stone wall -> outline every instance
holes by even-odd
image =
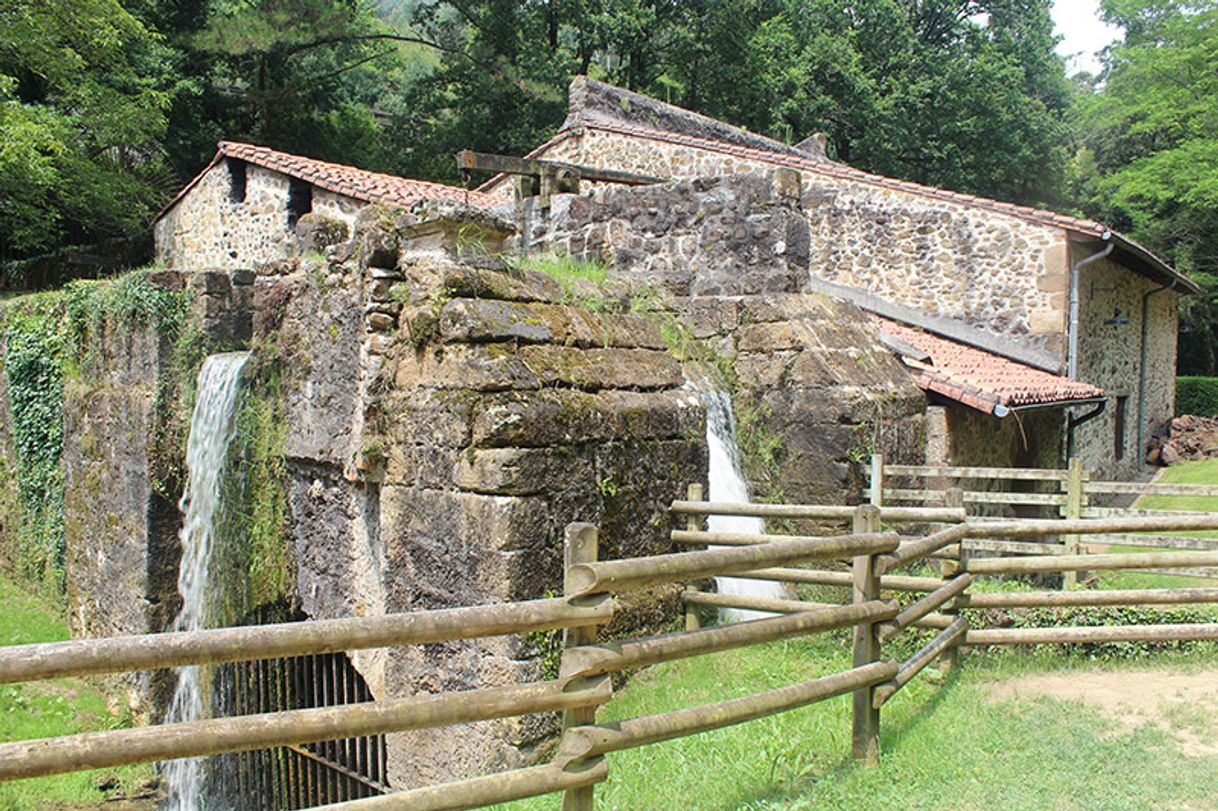
[[[1108,396],[1104,413],[1076,430],[1076,445],[1086,467],[1104,476],[1128,477],[1138,472],[1138,424],[1137,415],[1142,347],[1142,298],[1146,293],[1164,286],[1106,259],[1084,267],[1080,281],[1080,329],[1078,377],[1101,387]],[[1174,414],[1176,341],[1179,293],[1165,290],[1150,297],[1143,440],[1147,442],[1155,430],[1170,420]],[[1124,434],[1120,441],[1124,451],[1122,460],[1115,459],[1118,398],[1125,398]],[[1118,309],[1126,324],[1108,324]],[[1079,253],[1073,262],[1088,254]]]
[[[558,255],[581,256],[604,262],[647,283],[659,286],[676,296],[753,295],[806,290],[809,232],[799,207],[797,175],[781,171],[734,177],[711,177],[647,187],[604,186],[585,195],[558,195],[548,217],[534,225],[530,243]]]
[[[843,178],[806,168],[801,171],[803,208],[811,226],[808,269],[816,277],[867,291],[887,300],[1018,339],[1033,348],[1061,355],[1068,277],[1066,234],[1063,230],[945,200]],[[781,165],[782,155],[767,161],[755,153],[724,152],[588,127],[559,142],[563,160],[660,176],[679,178],[724,176],[771,170]]]
[[[842,502],[856,489],[855,465],[877,447],[908,461],[919,461],[923,450],[921,418],[925,397],[890,351],[882,346],[875,325],[852,304],[805,292],[809,227],[800,207],[798,175],[785,169],[632,188],[605,186],[585,194],[556,196],[550,216],[532,234],[538,248],[609,263],[623,278],[663,291],[694,335],[731,369],[736,407],[760,442],[770,442],[773,448],[744,448],[753,485],[769,496]]]
[[[231,196],[232,180],[230,159],[223,159],[205,171],[202,177],[154,225],[155,259],[161,265],[185,269],[218,268],[226,269],[252,268],[257,264],[285,259],[292,254],[294,231],[289,222],[287,206],[290,182],[288,175],[246,163],[246,191],[244,201],[234,201]],[[365,203],[313,187],[311,211],[350,225]]]
[[[159,491],[154,482],[158,389],[174,371],[174,343],[153,326],[126,327],[111,319],[97,322],[101,333],[89,336],[82,364],[65,385],[63,467],[65,487],[64,515],[67,595],[73,632],[85,636],[106,636],[163,631],[178,611],[177,562],[180,555],[178,492]],[[188,287],[195,303],[188,327],[218,346],[234,346],[249,338],[252,274],[213,272],[186,275],[161,271],[150,276],[153,283],[176,291]],[[161,406],[172,411],[176,405],[168,401]],[[188,428],[190,414],[180,415]]]
[[[287,275],[259,277],[255,344],[268,339],[300,358],[287,391],[290,526],[299,605],[310,618],[354,616],[530,599],[561,591],[562,531],[570,521],[588,520],[600,526],[602,558],[669,550],[667,505],[705,475],[704,413],[651,319],[628,313],[595,313],[572,303],[560,284],[538,271],[514,270],[496,259],[456,260],[444,234],[496,222],[468,212],[456,215],[363,218],[368,229],[334,252],[328,264],[306,260]],[[542,637],[498,638],[358,654],[352,659],[378,698],[535,681],[550,662],[538,653]],[[494,722],[390,736],[390,778],[398,787],[528,763],[554,730],[553,717]],[[633,616],[674,617],[674,588],[641,599]]]
[[[696,336],[712,345],[717,356],[730,359],[734,385],[733,399],[751,485],[763,496],[801,503],[853,503],[862,485],[860,474],[873,453],[883,453],[895,463],[922,464],[925,450],[924,396],[900,362],[881,342],[873,322],[853,305],[818,294],[774,294],[766,296],[726,298],[696,298],[678,301]]]

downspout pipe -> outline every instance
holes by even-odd
[[[1107,403],[1106,399],[1098,402],[1095,408],[1080,417],[1075,417],[1071,408],[1067,413],[1067,425],[1066,456],[1067,460],[1074,457],[1074,438],[1076,429],[1086,423],[1097,418],[1105,411]]]
[[[1067,362],[1067,377],[1075,380],[1078,369],[1078,355],[1080,315],[1081,308],[1080,297],[1081,270],[1086,266],[1109,256],[1115,248],[1115,243],[1111,241],[1112,235],[1110,231],[1105,230],[1100,238],[1108,243],[1104,249],[1080,260],[1072,265],[1069,286],[1069,324]]]
[[[1143,295],[1141,310],[1141,334],[1140,357],[1137,410],[1137,459],[1139,468],[1145,463],[1145,425],[1144,420],[1147,377],[1150,298],[1154,295],[1174,289],[1179,281],[1174,278],[1170,283],[1151,290]]]
[[[1072,380],[1077,379],[1078,367],[1081,297],[1080,293],[1082,269],[1088,265],[1109,256],[1115,248],[1111,231],[1105,230],[1101,236],[1101,240],[1108,243],[1104,249],[1081,259],[1071,266],[1069,285],[1069,321],[1067,355],[1067,377]],[[1067,462],[1072,457],[1074,449],[1074,432],[1077,427],[1099,416],[1103,411],[1105,406],[1101,403],[1097,408],[1076,420],[1073,407],[1067,410],[1065,454]]]

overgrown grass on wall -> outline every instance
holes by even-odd
[[[1190,414],[1211,417],[1218,417],[1218,377],[1182,376],[1176,378],[1176,416]]]
[[[5,308],[4,369],[10,406],[13,456],[6,480],[16,482],[17,499],[5,505],[17,508],[17,514],[4,522],[8,530],[6,559],[16,575],[60,589],[64,573],[63,474],[59,463],[62,455],[65,337],[62,325],[62,295],[43,293],[17,300]],[[6,455],[4,467],[10,466]]]

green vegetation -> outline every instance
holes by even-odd
[[[996,701],[989,695],[993,682],[1031,673],[1096,667],[1089,660],[1046,653],[997,652],[962,658],[962,668],[945,679],[932,669],[905,688],[884,709],[882,724],[882,760],[877,768],[856,767],[850,760],[850,698],[846,696],[739,726],[609,755],[610,779],[597,788],[598,801],[608,808],[789,809],[979,809],[1139,809],[1158,805],[1212,802],[1216,757],[1184,757],[1163,731],[1147,726],[1128,731],[1078,705],[1049,699]],[[636,676],[601,713],[599,720],[609,722],[772,689],[849,667],[849,646],[828,638],[813,642],[785,642],[661,665]],[[1153,662],[1183,669],[1217,661],[1213,654],[1205,658],[1164,655]],[[556,796],[507,805],[515,811],[558,808]]]
[[[4,369],[11,406],[14,458],[20,517],[16,522],[16,536],[5,540],[10,546],[7,560],[21,576],[54,589],[61,588],[65,564],[63,513],[63,474],[59,464],[63,448],[63,418],[65,338],[62,328],[62,297],[53,293],[27,297],[5,307]]]
[[[624,310],[624,302],[606,296],[605,290],[609,275],[609,269],[605,264],[596,260],[550,254],[532,254],[512,258],[514,267],[542,272],[554,279],[563,289],[565,302],[582,306],[595,313],[618,312]]]
[[[217,605],[218,615],[210,621],[217,626],[241,624],[259,607],[281,603],[293,594],[295,572],[288,542],[287,468],[284,453],[288,424],[284,414],[283,389],[285,369],[279,348],[267,342],[258,346],[245,371],[246,385],[236,415],[236,435],[229,451],[216,553],[217,580],[222,584]]]
[[[1190,376],[1181,376],[1176,378],[1176,415],[1198,415],[1212,417],[1218,416],[1218,377]]]
[[[63,515],[63,474],[60,461],[63,450],[63,408],[68,386],[87,386],[88,371],[108,363],[101,346],[103,337],[123,339],[139,328],[153,326],[160,337],[173,342],[180,337],[187,312],[187,296],[152,284],[148,270],[136,270],[105,282],[73,282],[60,292],[26,295],[6,302],[3,309],[4,370],[12,411],[17,499],[0,499],[5,506],[18,508],[19,516],[7,512],[3,521],[7,565],[28,581],[40,583],[54,591],[62,590],[65,559]],[[158,415],[169,404],[158,402]]]
[[[1212,69],[1218,42],[1218,4],[1211,0],[1104,0],[1103,17],[1124,29],[1124,38],[1107,55],[1103,85],[1089,88],[1076,101],[1074,116],[1081,142],[1074,169],[1077,177],[1072,191],[1086,212],[1127,233],[1157,251],[1203,286],[1204,293],[1182,298],[1183,320],[1194,328],[1180,335],[1180,373],[1190,375],[1218,375],[1218,262],[1218,142],[1212,136],[1218,126],[1218,77]]]
[[[128,712],[113,708],[121,702],[110,700],[105,693],[82,679],[57,679],[51,681],[14,685],[0,685],[0,740],[6,741],[48,737],[92,730],[119,728],[132,723]],[[105,777],[113,777],[113,789],[98,790],[99,772],[86,772],[0,784],[0,807],[14,811],[75,807],[95,807],[116,793],[131,794],[152,777],[152,766],[146,765],[107,770]],[[0,575],[0,644],[9,645],[66,640],[71,636],[58,608],[21,590],[6,578]]]

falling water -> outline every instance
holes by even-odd
[[[192,631],[201,628],[206,618],[209,564],[212,550],[226,456],[235,430],[233,417],[242,369],[249,357],[249,352],[231,352],[207,357],[198,376],[197,400],[192,417],[186,458],[188,479],[179,507],[184,517],[180,532],[181,556],[178,584],[182,605],[171,631]],[[164,775],[168,790],[167,808],[171,811],[196,811],[201,808],[202,759],[182,759],[165,763]],[[206,716],[199,666],[177,668],[177,684],[165,723],[187,722]]]
[[[734,420],[729,395],[722,391],[708,391],[703,393],[707,411],[707,437],[709,456],[709,500],[713,502],[748,503],[749,499],[747,485],[741,472]],[[786,597],[783,585],[776,582],[726,577],[717,577],[716,582],[718,591],[723,594],[778,598]],[[764,523],[761,518],[742,516],[711,516],[708,520],[708,531],[756,534],[764,533]],[[726,608],[722,613],[724,621],[741,621],[771,616],[767,613]]]

